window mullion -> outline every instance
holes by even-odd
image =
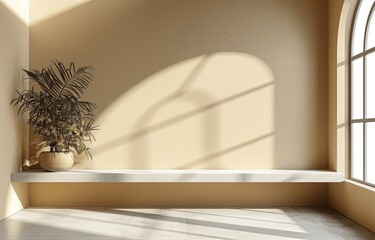
[[[363,53],[366,54],[367,44],[368,33],[369,29],[370,21],[374,12],[375,6],[375,2],[374,2],[371,8],[368,16],[366,21],[364,37],[364,45],[363,43],[364,48]]]
[[[362,123],[375,122],[375,118],[369,118],[365,119],[353,119],[349,122],[352,124],[353,123]]]
[[[367,143],[366,132],[367,124],[364,120],[363,122],[363,165],[363,179],[366,183],[367,179],[366,172],[367,158],[366,147]],[[366,56],[363,56],[363,120],[367,119],[366,118],[366,106],[367,108],[366,93]]]
[[[369,49],[354,56],[353,56],[350,58],[351,60],[352,61],[357,59],[363,57],[363,56],[373,52],[375,52],[375,47],[373,47]],[[343,61],[342,66],[344,63]]]
[[[367,46],[367,42],[369,27],[369,23],[370,21],[375,8],[375,1],[372,6],[366,21],[365,34],[364,32],[363,55],[363,119],[366,119],[367,115],[367,55],[370,53],[366,51]],[[363,176],[364,182],[367,182],[367,146],[366,148],[367,142],[367,124],[365,121],[363,124]]]
[[[365,54],[363,57],[363,105],[363,119],[366,119],[367,105],[367,84],[366,69],[366,65],[367,59]],[[365,121],[363,124],[363,179],[366,183],[367,181],[367,153],[366,149],[367,141],[367,133],[366,135],[367,124]],[[364,50],[365,52],[366,45],[365,45],[367,41],[366,42],[367,30],[367,24],[365,29],[364,46]],[[369,22],[365,23],[368,24],[368,23]]]

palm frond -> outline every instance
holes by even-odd
[[[41,70],[31,70],[21,69],[27,74],[27,78],[38,83],[40,90],[31,89],[17,92],[17,97],[11,101],[11,105],[18,108],[17,114],[21,115],[28,112],[29,116],[27,122],[32,128],[51,149],[51,151],[59,151],[73,149],[79,154],[84,152],[92,159],[89,149],[85,143],[96,139],[91,131],[97,130],[97,126],[93,126],[94,120],[94,116],[93,112],[97,106],[93,102],[82,101],[81,97],[92,81],[93,77],[89,70],[93,69],[89,67],[83,67],[77,68],[73,62],[66,68],[62,62],[57,61],[53,61],[53,64]]]

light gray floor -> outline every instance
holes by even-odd
[[[375,234],[328,208],[278,208],[266,209],[262,208],[248,209],[118,209],[106,208],[78,209],[47,209],[29,208],[18,213],[0,223],[0,240],[83,240],[88,239],[92,240],[103,239],[184,239],[188,240],[195,239],[221,239],[228,240],[239,239],[243,240],[252,239],[257,240],[290,239],[325,240],[337,240],[341,239],[354,240],[375,239]]]

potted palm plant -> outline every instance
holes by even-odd
[[[48,171],[67,171],[73,166],[74,160],[72,152],[80,154],[84,152],[92,159],[87,143],[95,139],[92,131],[97,128],[93,125],[95,104],[81,99],[82,95],[89,86],[92,81],[93,76],[90,72],[91,68],[86,66],[84,67],[76,68],[73,62],[67,68],[61,61],[54,61],[53,64],[41,70],[27,70],[23,69],[29,79],[36,82],[38,87],[18,92],[18,96],[12,100],[12,104],[18,108],[18,116],[28,112],[27,123],[31,128],[49,148],[50,151],[40,153],[39,158],[40,167]]]

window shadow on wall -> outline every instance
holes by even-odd
[[[75,60],[79,65],[91,64],[95,69],[95,81],[87,93],[87,98],[97,103],[98,122],[102,128],[97,134],[97,142],[93,144],[94,162],[83,160],[77,163],[76,168],[179,168],[183,167],[200,168],[285,168],[318,167],[324,165],[325,135],[324,109],[320,110],[326,97],[319,76],[325,74],[320,62],[322,54],[311,54],[318,43],[312,43],[320,33],[312,15],[302,15],[300,10],[312,5],[312,14],[317,14],[323,3],[292,1],[160,1],[92,1],[33,25],[30,29],[31,67],[41,68],[55,58],[65,61]],[[237,61],[240,54],[259,59],[260,65],[246,65],[246,61]],[[247,145],[245,144],[269,134],[268,138]]]

